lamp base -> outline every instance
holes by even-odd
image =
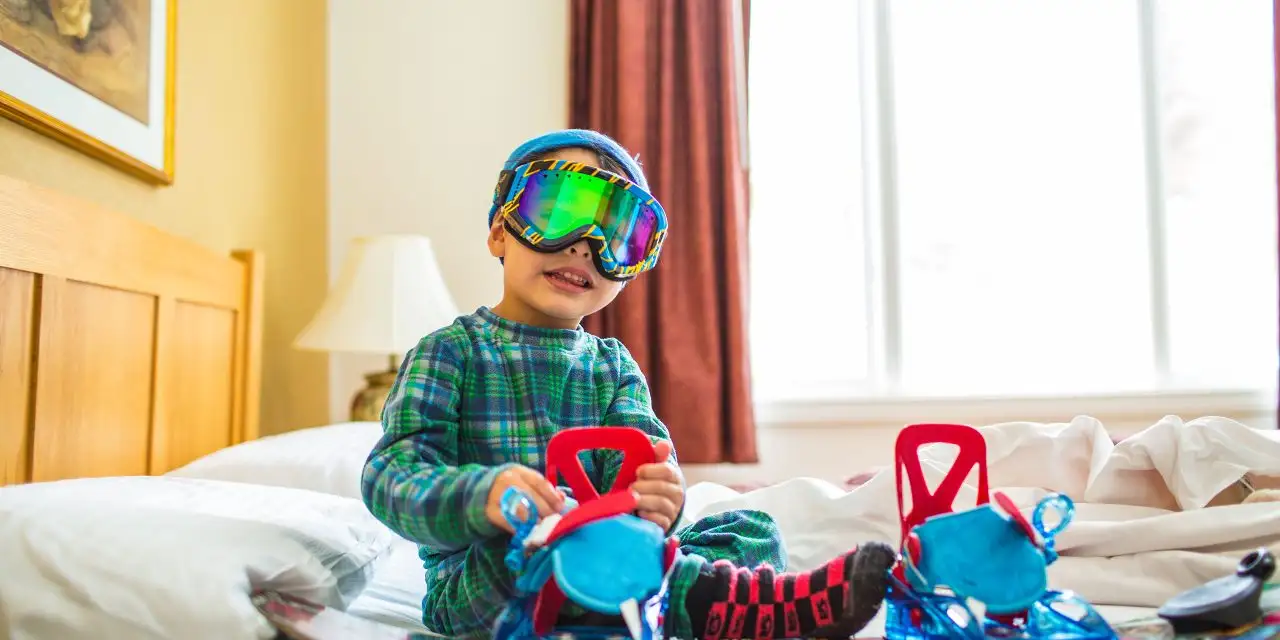
[[[398,370],[394,369],[365,375],[366,387],[358,392],[354,397],[350,406],[351,420],[355,422],[380,422],[385,402],[398,374]]]

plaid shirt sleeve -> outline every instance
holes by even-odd
[[[371,513],[402,537],[441,552],[453,552],[501,532],[486,518],[485,507],[494,479],[504,468],[475,465],[457,465],[459,389],[465,363],[465,339],[445,331],[427,336],[408,354],[386,401],[382,417],[384,434],[368,458],[362,476],[362,496]]]
[[[622,343],[610,339],[615,344],[619,355],[617,391],[605,414],[604,426],[621,426],[638,428],[648,434],[651,441],[666,440],[672,443],[672,453],[666,462],[680,471],[674,446],[667,427],[656,415],[653,409],[648,384],[639,366]],[[603,476],[599,489],[603,492],[610,490],[620,469],[622,461],[622,453],[614,450],[601,450],[596,453],[596,464]],[[684,505],[681,504],[676,518],[672,525],[673,530],[683,514]]]

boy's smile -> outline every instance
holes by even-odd
[[[544,276],[553,287],[569,294],[581,294],[594,287],[594,278],[588,271],[578,267],[567,266],[551,269],[544,272]]]

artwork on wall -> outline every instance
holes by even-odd
[[[174,81],[176,0],[0,0],[0,114],[150,181],[169,185],[173,180]]]

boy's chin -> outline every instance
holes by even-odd
[[[559,319],[577,321],[586,316],[596,312],[610,303],[614,296],[609,296],[605,291],[592,291],[577,295],[569,294],[554,290],[539,292],[535,299],[530,301],[536,309],[545,315]]]
[[[609,300],[603,300],[601,295],[568,296],[554,292],[547,292],[529,301],[537,311],[546,316],[569,322],[580,322],[582,318],[598,311],[608,304]]]
[[[583,304],[577,304],[567,301],[548,301],[544,303],[536,305],[537,310],[544,315],[549,317],[568,322],[580,322],[582,318],[593,313],[596,309],[589,305]]]

